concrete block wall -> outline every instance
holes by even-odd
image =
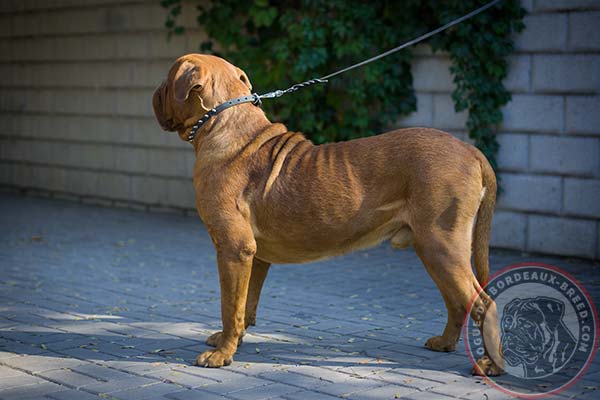
[[[600,258],[600,30],[600,0],[526,0],[521,2],[528,11],[525,21],[526,30],[516,38],[516,53],[510,57],[510,72],[504,84],[512,92],[512,100],[504,109],[504,123],[498,130],[500,175],[504,192],[500,195],[493,226],[492,245],[496,247],[589,258]],[[465,139],[464,125],[465,115],[454,112],[450,96],[452,81],[448,71],[449,61],[446,54],[433,54],[422,46],[414,63],[414,82],[418,97],[418,112],[400,121],[399,126],[425,125],[448,130]]]
[[[64,196],[73,196],[110,205],[125,205],[137,208],[152,208],[190,210],[194,208],[194,196],[191,179],[194,156],[191,147],[176,136],[162,131],[154,121],[151,104],[152,94],[175,58],[188,52],[197,51],[199,43],[206,37],[194,23],[192,4],[186,4],[186,15],[183,21],[188,30],[185,36],[172,38],[168,43],[163,28],[165,13],[156,0],[11,0],[0,2],[0,185],[48,191]]]
[[[166,42],[163,27],[165,13],[156,0],[8,0],[0,2],[0,186],[31,190],[111,205],[156,209],[193,210],[194,200],[191,177],[194,156],[189,145],[160,130],[152,116],[151,95],[175,57],[196,50],[205,36],[198,28],[192,3],[186,3],[183,18],[187,33]],[[505,83],[514,99],[504,110],[505,121],[497,136],[502,148],[498,157],[504,192],[499,199],[491,243],[496,247],[600,259],[600,34],[600,0],[522,0],[528,12],[525,32],[516,38],[516,53],[510,57],[511,71]],[[418,47],[413,68],[419,111],[399,121],[398,126],[431,126],[449,131],[465,139],[466,113],[455,113],[451,95],[453,86],[448,56]]]

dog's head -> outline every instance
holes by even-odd
[[[502,347],[504,356],[509,365],[514,366],[522,365],[526,367],[531,366],[539,367],[555,357],[555,350],[561,345],[560,341],[570,341],[569,335],[565,335],[563,319],[565,305],[558,300],[542,296],[533,298],[515,298],[505,306],[501,322],[502,340]]]
[[[240,69],[221,58],[212,55],[188,54],[177,59],[170,69],[166,79],[156,90],[153,97],[153,107],[156,118],[162,128],[167,131],[177,131],[182,139],[186,141],[186,132],[209,110],[233,98],[248,95],[252,87],[246,74]]]

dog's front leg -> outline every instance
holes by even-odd
[[[215,238],[214,242],[217,248],[217,256],[221,293],[221,305],[223,329],[222,334],[216,349],[206,351],[197,357],[195,365],[209,367],[219,367],[231,364],[233,356],[237,349],[239,340],[243,336],[245,325],[245,309],[253,258],[256,251],[256,245],[253,237],[249,235],[229,234],[222,238]]]
[[[246,301],[245,316],[245,329],[252,325],[255,325],[256,319],[257,308],[260,297],[261,290],[271,264],[254,257],[252,265],[252,270],[249,283],[248,293]],[[218,347],[222,336],[222,332],[216,332],[207,338],[206,342],[209,346]],[[238,345],[242,343],[242,337],[240,337]]]

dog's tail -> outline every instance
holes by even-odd
[[[482,287],[486,284],[489,276],[489,248],[490,234],[494,208],[495,206],[497,189],[496,176],[489,162],[481,152],[477,151],[482,171],[482,197],[474,229],[473,242],[472,249],[474,261],[476,277],[479,283]]]

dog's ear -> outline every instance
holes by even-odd
[[[556,299],[543,296],[538,296],[535,301],[540,310],[544,315],[546,322],[550,328],[556,327],[561,321],[564,315],[565,307],[564,303]]]
[[[173,86],[174,86],[174,98],[179,102],[184,102],[188,98],[191,91],[201,89],[200,74],[196,65],[188,61],[184,61],[179,67],[175,74]]]
[[[249,79],[245,72],[240,69],[241,68],[235,67],[237,72],[238,72],[239,78],[249,89],[251,92],[252,88],[252,84],[251,84]]]

